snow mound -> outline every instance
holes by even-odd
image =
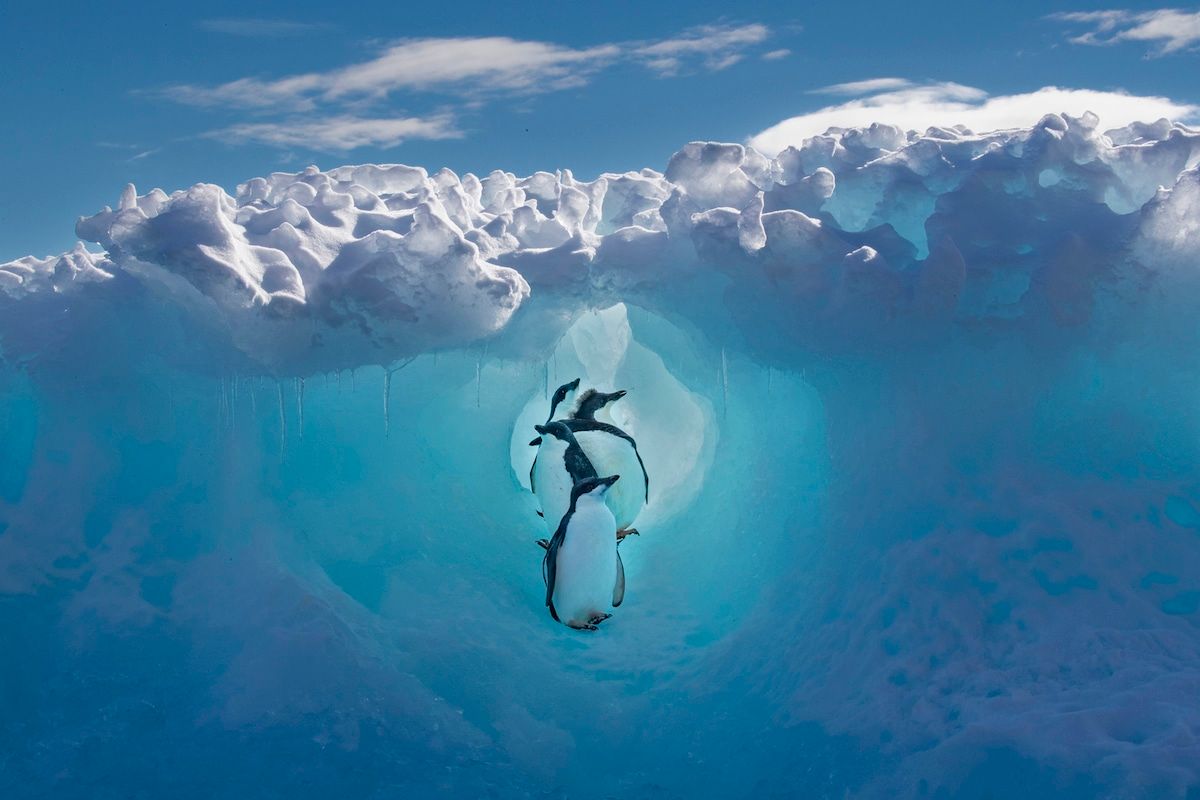
[[[97,256],[79,247],[59,259],[24,259],[0,265],[0,299],[33,302],[45,292],[71,296],[66,306],[93,302],[88,286],[119,272],[144,288],[143,301],[177,306],[182,323],[225,332],[229,346],[251,370],[298,375],[375,363],[475,342],[504,330],[532,294],[540,299],[530,317],[552,308],[567,313],[632,297],[658,309],[687,312],[662,288],[686,279],[724,274],[742,304],[750,300],[767,316],[796,316],[792,333],[812,341],[885,327],[891,331],[935,321],[1022,315],[1039,303],[1066,314],[1079,313],[1093,276],[1037,284],[1024,264],[1038,247],[1055,246],[1062,230],[1096,229],[1106,251],[1128,248],[1140,223],[1146,229],[1138,242],[1168,242],[1186,252],[1196,237],[1193,225],[1163,231],[1163,214],[1185,214],[1194,171],[1200,156],[1200,134],[1164,121],[1100,133],[1094,114],[1077,119],[1050,114],[1032,129],[975,135],[963,129],[931,129],[920,135],[884,125],[826,132],[771,159],[738,144],[691,143],[673,157],[664,173],[646,170],[579,181],[567,170],[523,177],[497,171],[482,177],[396,165],[364,165],[270,175],[241,184],[234,198],[209,183],[168,195],[157,189],[143,196],[127,185],[116,207],[77,221],[77,235],[107,251]]]

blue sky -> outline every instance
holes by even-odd
[[[10,187],[0,201],[0,260],[62,251],[73,244],[73,219],[114,202],[126,182],[172,190],[205,180],[232,189],[239,181],[272,171],[365,162],[397,162],[478,172],[570,168],[582,178],[604,171],[664,166],[671,153],[690,139],[744,141],[795,116],[783,139],[836,119],[896,115],[901,123],[961,115],[983,124],[1027,113],[1037,104],[1112,103],[1110,94],[1027,96],[1044,86],[1132,94],[1138,99],[1111,106],[1110,115],[1150,115],[1165,108],[1194,121],[1200,100],[1200,7],[1165,10],[1159,5],[924,2],[865,4],[530,2],[524,4],[361,2],[336,10],[327,2],[63,4],[9,0],[0,38],[7,66],[0,78],[0,163]],[[780,137],[754,140],[775,147]]]

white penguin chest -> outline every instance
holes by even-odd
[[[606,503],[613,512],[618,529],[625,529],[632,525],[645,502],[645,477],[634,446],[623,438],[601,431],[580,431],[575,434],[577,440],[600,476],[620,475],[621,479],[609,489],[606,495]]]
[[[545,525],[551,534],[556,530],[562,517],[569,507],[571,491],[573,483],[567,470],[564,458],[566,445],[555,437],[545,436],[538,452],[533,471],[533,484],[534,492],[544,516]]]
[[[590,617],[604,613],[611,607],[616,579],[616,529],[613,515],[603,502],[581,498],[571,519],[564,539],[557,552],[554,604],[559,618],[564,622],[586,623]]]

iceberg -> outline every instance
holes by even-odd
[[[770,157],[741,144],[687,143],[664,167],[580,180],[568,171],[476,176],[397,165],[348,166],[256,177],[229,193],[206,183],[169,194],[126,187],[116,206],[79,220],[72,252],[0,265],[0,797],[1009,797],[1195,797],[1200,790],[1200,478],[1200,132],[1165,121],[1103,131],[1096,116],[1049,115],[1032,128],[980,133],[964,129],[835,128]],[[621,544],[628,591],[619,613],[590,635],[566,630],[546,615],[537,539],[546,534],[528,487],[532,425],[544,421],[553,387],[575,377],[604,390],[629,390],[612,414],[635,437],[653,483],[635,536]]]

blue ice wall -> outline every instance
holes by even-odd
[[[753,766],[702,768],[708,748],[730,747],[771,727],[764,698],[717,730],[705,731],[716,708],[700,698],[730,691],[711,663],[719,645],[764,597],[778,567],[812,546],[802,542],[823,477],[819,402],[795,375],[766,373],[736,361],[729,368],[754,383],[730,388],[728,408],[713,364],[697,394],[716,429],[703,494],[623,546],[630,592],[617,624],[586,640],[553,622],[544,609],[538,537],[545,535],[510,462],[509,437],[524,402],[544,398],[548,365],[481,361],[479,351],[421,357],[393,376],[385,434],[382,369],[305,379],[302,435],[296,382],[204,380],[167,372],[124,407],[74,393],[52,399],[15,386],[6,396],[4,441],[28,441],[16,458],[25,486],[6,486],[6,507],[3,638],[12,645],[4,659],[6,788],[22,797],[31,787],[53,787],[64,796],[325,796],[330,795],[523,796],[532,791],[573,797],[703,791],[717,780],[734,792]],[[767,430],[754,417],[773,403],[793,410],[799,398],[806,410]],[[783,436],[798,452],[770,454]],[[730,458],[722,441],[749,449]]]
[[[1171,125],[1099,133],[1093,120],[1048,118],[1032,130],[978,137],[959,130],[906,136],[885,153],[854,132],[832,132],[771,160],[736,146],[688,145],[663,175],[648,170],[581,184],[567,174],[478,178],[364,166],[249,182],[234,201],[205,186],[173,196],[127,192],[117,209],[79,223],[106,251],[0,265],[0,797],[1193,797],[1200,788],[1200,373],[1197,369],[1198,136]],[[592,636],[571,632],[547,616],[536,539],[545,534],[523,482],[529,424],[557,384],[574,377],[630,392],[625,421],[644,447],[653,493],[637,536],[621,545],[630,585],[624,606]]]

